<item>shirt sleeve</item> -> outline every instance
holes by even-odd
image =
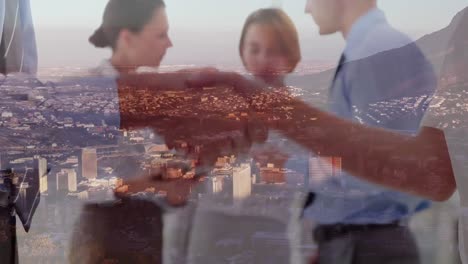
[[[468,87],[463,87],[463,85],[457,85],[449,86],[441,85],[434,97],[421,125],[440,129],[444,132],[457,184],[457,189],[459,193],[462,207],[468,208],[468,118]]]

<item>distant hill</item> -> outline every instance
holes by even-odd
[[[416,42],[427,57],[434,65],[437,71],[441,69],[445,65],[446,69],[443,71],[450,71],[454,65],[459,63],[460,59],[466,58],[466,51],[465,51],[468,47],[467,43],[468,39],[468,7],[458,13],[447,27],[435,32],[424,36],[418,40]],[[459,49],[455,52],[455,46],[463,46],[467,48]]]
[[[433,65],[437,73],[451,76],[455,75],[461,77],[468,78],[468,43],[468,7],[458,13],[452,20],[448,26],[438,31],[428,34],[417,40],[415,42]],[[293,75],[288,78],[288,85],[299,87],[304,89],[306,100],[312,97],[307,93],[319,93],[322,95],[326,95],[334,73],[336,69],[332,69],[323,72],[302,76]],[[397,50],[390,50],[374,56],[388,56],[389,53],[396,52],[400,52]]]

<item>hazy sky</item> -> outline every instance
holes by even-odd
[[[248,14],[259,8],[271,6],[275,2],[281,4],[284,9],[292,18],[298,29],[301,40],[301,46],[304,60],[335,60],[339,55],[344,43],[341,36],[320,37],[317,33],[317,29],[311,17],[304,13],[305,0],[166,0],[168,14],[171,28],[170,35],[175,45],[168,53],[162,64],[189,64],[193,63],[214,64],[219,63],[226,64],[239,63],[237,48],[240,32],[244,21]],[[87,41],[88,36],[99,26],[106,0],[31,0],[32,9],[36,30],[41,67],[62,66],[92,66],[110,55],[110,51],[93,48]],[[385,11],[390,22],[397,28],[416,39],[423,35],[440,29],[448,25],[454,15],[468,5],[468,1],[464,0],[380,0],[379,5]]]

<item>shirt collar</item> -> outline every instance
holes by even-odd
[[[346,40],[346,44],[344,52],[345,58],[346,56],[346,61],[352,60],[354,53],[358,48],[362,41],[366,36],[372,29],[380,24],[386,24],[388,23],[385,15],[383,11],[377,8],[373,8],[361,17],[354,23],[349,32]]]

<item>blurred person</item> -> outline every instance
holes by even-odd
[[[105,60],[96,68],[91,71],[93,75],[113,77],[115,80],[121,75],[127,75],[133,73],[137,73],[138,68],[145,67],[158,68],[168,49],[172,46],[172,42],[169,36],[169,23],[165,9],[165,5],[164,1],[156,0],[140,0],[136,2],[124,0],[114,0],[108,2],[105,8],[101,24],[89,38],[89,42],[97,48],[109,48],[113,51],[110,58]]]
[[[432,67],[415,43],[408,37],[395,29],[388,23],[384,14],[377,6],[377,0],[335,1],[309,0],[306,5],[306,13],[310,14],[319,28],[320,35],[341,33],[346,41],[329,93],[329,111],[339,117],[370,126],[392,130],[401,133],[416,133],[419,129],[422,119],[435,91],[437,83]],[[314,231],[314,238],[319,245],[318,263],[366,263],[370,262],[393,263],[420,263],[417,244],[408,226],[411,216],[429,207],[429,202],[421,198],[370,184],[358,179],[351,174],[344,173],[337,178],[322,180],[310,179],[313,193],[312,203],[305,208],[304,217],[312,219],[318,224]],[[403,112],[408,100],[415,103],[410,115]],[[394,56],[385,56],[385,52],[405,47],[399,56],[395,51]],[[382,59],[373,61],[372,56],[378,54],[384,54]],[[389,242],[375,246],[381,240]],[[380,116],[381,111],[386,116]]]
[[[35,74],[37,70],[37,53],[29,0],[2,0],[0,3],[0,73],[4,75],[11,73],[16,73]],[[34,199],[27,199],[19,195],[20,190],[16,181],[17,174],[2,161],[0,167],[0,253],[0,257],[4,263],[18,263],[18,254],[16,226],[16,216],[17,214],[26,232],[29,232],[31,225],[31,216],[35,213],[40,197],[38,186],[33,186],[29,193]]]
[[[134,130],[157,127],[154,132],[165,139],[165,143],[171,150],[175,149],[179,155],[183,156],[184,148],[179,148],[177,142],[188,137],[202,138],[186,148],[194,149],[201,145],[200,152],[193,156],[184,157],[187,161],[182,169],[183,177],[168,174],[166,169],[155,171],[150,175],[132,175],[122,183],[129,188],[124,191],[115,190],[116,201],[85,205],[78,221],[72,238],[69,259],[70,263],[90,263],[106,261],[114,261],[152,263],[184,263],[188,248],[188,240],[194,207],[189,202],[191,192],[214,163],[217,157],[234,152],[245,152],[250,143],[237,140],[236,130],[241,125],[237,122],[228,122],[206,119],[204,124],[200,118],[189,117],[163,116],[153,119],[145,118],[156,104],[149,108],[137,108],[148,99],[140,100],[136,97],[147,88],[148,83],[158,86],[152,99],[158,99],[163,92],[185,88],[185,81],[191,73],[187,71],[171,73],[140,74],[138,70],[142,67],[158,68],[168,48],[173,46],[168,34],[169,25],[164,2],[160,0],[110,0],[105,8],[102,24],[89,39],[90,43],[99,48],[112,48],[112,56],[91,73],[100,76],[109,77],[119,88],[112,90],[112,98],[118,98],[120,129]],[[153,194],[164,193],[166,197],[162,199],[137,196],[151,189]],[[223,151],[224,145],[236,144],[227,152]],[[205,122],[211,124],[208,132]],[[114,232],[124,229],[129,232]],[[186,177],[191,171],[194,175]],[[134,102],[129,98],[137,98]]]
[[[140,200],[118,192],[110,197],[107,191],[105,201],[96,200],[85,206],[76,230],[72,225],[75,214],[62,214],[66,210],[73,210],[81,202],[72,203],[52,191],[45,199],[51,201],[60,219],[50,213],[47,203],[40,203],[37,212],[33,212],[39,201],[39,179],[45,175],[34,177],[28,174],[30,165],[26,165],[18,170],[9,159],[8,146],[16,147],[34,143],[36,148],[31,151],[26,150],[21,157],[27,160],[35,160],[37,154],[55,145],[65,152],[105,143],[118,144],[118,140],[109,129],[149,128],[156,123],[141,122],[140,117],[145,115],[145,110],[135,113],[134,108],[125,108],[125,94],[121,94],[120,84],[133,81],[141,85],[136,88],[148,89],[144,84],[146,80],[159,87],[155,91],[170,90],[187,91],[186,81],[192,73],[186,72],[141,75],[136,73],[139,66],[157,67],[171,43],[167,35],[168,25],[162,0],[139,0],[135,1],[111,0],[108,7],[112,12],[105,14],[103,26],[95,32],[90,41],[98,46],[113,48],[113,56],[90,76],[69,77],[55,82],[42,83],[32,74],[18,74],[24,67],[11,68],[2,83],[1,92],[9,98],[1,102],[18,115],[18,119],[2,128],[2,141],[9,143],[2,152],[2,175],[0,217],[0,254],[4,263],[16,263],[20,260],[40,259],[43,250],[47,250],[47,260],[60,262],[68,245],[58,244],[50,240],[49,227],[66,239],[73,235],[72,248],[68,260],[77,263],[116,259],[130,260],[143,259],[152,263],[167,259],[163,249],[148,252],[147,241],[157,250],[161,245],[162,234],[167,232],[161,224],[162,212],[167,212],[172,208],[185,204],[192,185],[196,183],[196,179],[165,179],[162,170],[151,177],[132,179],[126,182],[133,194],[150,189],[167,193],[167,199]],[[234,139],[243,137],[245,130],[242,123],[227,126],[229,133],[210,139],[209,149],[205,148],[198,159],[208,166],[214,158],[247,148],[252,143]],[[207,136],[198,119],[184,124],[199,124],[180,131],[181,124],[175,119],[167,121],[159,118],[157,124],[164,129],[157,129],[168,142],[170,137],[176,140],[192,135],[203,136],[198,142],[205,143]],[[62,121],[71,118],[75,120],[86,119],[106,127],[106,133],[92,135],[81,129],[64,129]],[[7,47],[30,47],[34,42],[34,31],[31,26],[25,33],[25,38],[12,39],[2,38],[2,44],[8,42]],[[18,255],[15,219],[15,213],[19,216],[27,232],[33,221],[32,229],[33,235],[21,235],[22,251]],[[119,233],[120,246],[107,243],[116,239],[114,232],[104,232],[107,221],[120,213],[122,218],[116,219],[113,231],[128,228],[129,232]],[[149,231],[134,237],[131,228],[140,229],[131,224],[133,219],[137,223],[140,216],[143,222],[151,225],[150,218],[154,223]],[[9,25],[19,25],[19,16],[7,12],[3,23]],[[224,133],[226,125],[211,122],[210,134]],[[84,88],[96,94],[82,93],[70,94],[65,87]],[[38,87],[48,91],[43,99],[23,95],[35,94]],[[178,243],[176,235],[164,236],[176,242],[165,241],[162,246],[170,247]],[[81,241],[90,238],[97,243],[73,245],[73,241]],[[224,151],[225,142],[237,142],[228,152]],[[134,163],[125,161],[119,166],[131,166],[127,169],[138,169]],[[28,127],[29,136],[17,131],[15,127]],[[17,37],[18,26],[4,31]],[[99,228],[99,232],[83,233],[88,230],[89,225]],[[12,172],[26,173],[12,179]],[[30,122],[31,117],[38,114],[43,117]],[[131,218],[141,210],[145,210],[146,214]],[[20,13],[20,5],[10,9]],[[89,259],[82,259],[80,253],[87,255]],[[11,64],[7,60],[6,65],[21,65],[21,63]],[[17,107],[21,110],[21,114],[16,113]],[[16,2],[7,1],[6,6]],[[75,103],[79,103],[82,107],[76,107]],[[185,236],[185,232],[180,232],[180,236]],[[43,235],[46,243],[41,243]],[[27,197],[27,201],[23,202],[23,197]],[[132,127],[136,124],[143,126]]]
[[[190,191],[190,180],[178,179],[169,179],[163,169],[151,178],[139,174],[129,175],[123,184],[130,187],[125,193],[116,190],[116,201],[85,204],[76,225],[77,231],[72,235],[68,260],[72,263],[90,263],[108,261],[151,263],[170,263],[169,256],[163,252],[170,250],[182,255],[180,242],[176,237],[185,237],[185,234],[176,234],[178,230],[174,227],[188,222],[189,212],[175,213],[173,208],[186,204]],[[139,0],[135,1],[121,0],[109,0],[104,11],[102,25],[89,37],[89,42],[98,48],[112,48],[112,58],[103,61],[91,74],[110,77],[115,81],[123,75],[136,74],[138,69],[142,67],[158,68],[168,48],[172,47],[172,43],[169,37],[169,24],[165,9],[165,3],[161,0]],[[154,188],[159,192],[167,192],[167,199],[148,199],[132,198],[130,194],[144,191],[150,188]],[[130,229],[134,231],[115,233],[115,230]],[[113,98],[118,98],[117,89],[113,89]],[[169,235],[164,236],[164,229],[172,231]]]
[[[294,71],[301,58],[300,48],[298,34],[295,26],[292,21],[283,10],[274,8],[264,8],[256,11],[249,15],[244,24],[241,35],[239,45],[239,52],[243,63],[247,71],[257,78],[272,86],[281,87],[285,86],[284,80],[286,75]]]
[[[301,55],[298,34],[295,26],[290,18],[283,10],[275,8],[266,8],[257,10],[249,15],[245,22],[240,36],[239,49],[240,56],[245,68],[256,80],[261,81],[272,87],[288,89],[285,83],[286,75],[292,73],[301,59]],[[271,145],[261,145],[252,152],[261,166],[266,166],[270,161],[280,168],[283,168],[288,155],[280,151]]]
[[[152,67],[158,67],[164,57],[168,48],[172,47],[172,43],[169,37],[169,27],[167,15],[165,9],[165,5],[163,1],[138,1],[114,0],[108,2],[103,15],[103,20],[101,25],[89,39],[90,43],[99,48],[112,48],[112,57],[107,61],[118,73],[124,73],[135,72],[138,68],[143,66]]]
[[[396,169],[387,169],[393,165],[397,168],[405,164],[406,160],[389,163],[395,153],[390,150],[379,156],[381,149],[377,143],[370,145],[370,139],[382,137],[382,143],[386,141],[385,136],[376,132],[384,129],[393,131],[388,133],[394,137],[405,138],[404,133],[417,133],[426,110],[436,88],[435,74],[430,64],[416,45],[406,36],[389,25],[382,11],[378,9],[375,0],[346,1],[342,0],[312,0],[307,2],[306,12],[311,14],[318,25],[322,36],[339,32],[346,38],[346,46],[336,71],[329,93],[329,114],[316,110],[308,111],[309,106],[291,97],[284,99],[284,105],[291,106],[284,114],[293,118],[283,118],[272,122],[269,114],[265,114],[265,122],[321,156],[337,156],[342,158],[344,170],[348,172],[338,177],[330,177],[320,181],[311,180],[312,195],[303,215],[318,223],[313,235],[319,245],[319,263],[362,263],[373,262],[396,263],[419,263],[418,249],[414,239],[407,226],[407,222],[413,214],[429,207],[427,200],[397,191],[398,187],[407,191],[401,182],[389,184]],[[228,74],[225,79],[251,98],[255,109],[255,83]],[[278,102],[263,105],[258,111],[267,112],[278,108]],[[409,114],[403,111],[408,100],[415,103]],[[357,177],[391,187],[393,190],[365,182]],[[448,160],[441,140],[442,154],[440,161]],[[439,168],[441,172],[450,173],[450,165]],[[447,185],[447,194],[451,194],[454,188]],[[213,79],[219,82],[225,78],[219,75]],[[389,240],[386,244],[378,242],[383,240]],[[429,190],[418,190],[420,194]],[[264,93],[268,88],[260,88]],[[388,108],[377,109],[383,105]],[[412,185],[412,192],[417,187]]]
[[[224,190],[219,193],[208,196],[198,203],[194,216],[189,244],[188,259],[189,263],[223,263],[234,256],[247,257],[249,251],[253,252],[252,257],[256,263],[270,263],[274,261],[284,263],[290,263],[291,250],[284,246],[273,255],[271,251],[278,247],[272,245],[266,240],[259,240],[255,243],[230,247],[223,246],[223,242],[231,239],[248,240],[265,232],[273,236],[283,239],[287,239],[288,225],[289,206],[282,207],[278,205],[282,203],[288,204],[288,197],[274,202],[275,214],[268,211],[273,205],[254,195],[241,198],[234,198]],[[284,80],[287,74],[293,72],[300,59],[300,50],[297,32],[293,23],[286,13],[280,9],[270,8],[264,8],[253,12],[247,17],[240,35],[239,52],[242,62],[252,81],[261,83],[271,87],[287,89]],[[285,151],[280,149],[276,146],[275,137],[271,137],[260,144],[254,144],[249,154],[253,156],[255,165],[259,167],[266,167],[268,163],[274,163],[276,168],[283,170],[288,157]],[[242,108],[241,104],[235,106]]]
[[[189,81],[191,87],[211,85],[231,85],[250,102],[251,109],[257,112],[269,129],[276,129],[305,147],[324,156],[330,155],[343,157],[343,169],[355,177],[370,182],[371,189],[376,188],[377,194],[382,191],[387,194],[387,189],[375,186],[373,184],[437,201],[444,201],[452,195],[455,189],[454,171],[457,176],[457,183],[463,200],[465,195],[463,184],[466,171],[463,167],[466,152],[460,151],[456,159],[450,159],[454,154],[449,152],[446,142],[447,138],[443,131],[432,127],[418,127],[434,90],[434,73],[427,61],[414,44],[396,31],[386,27],[378,10],[373,9],[375,1],[361,1],[352,8],[346,4],[347,15],[341,16],[346,23],[343,31],[348,39],[352,39],[353,34],[352,17],[365,18],[364,13],[377,20],[372,23],[363,23],[381,27],[387,30],[371,32],[381,34],[390,32],[397,33],[396,42],[390,41],[388,46],[372,49],[350,54],[345,51],[338,68],[332,90],[349,81],[346,76],[351,72],[371,72],[367,77],[375,89],[390,87],[397,87],[401,89],[387,91],[414,92],[408,98],[419,103],[408,113],[403,112],[398,102],[399,94],[379,99],[367,106],[365,101],[359,108],[359,104],[352,120],[321,111],[291,96],[273,92],[266,85],[253,82],[233,73],[213,72],[203,72]],[[409,263],[419,262],[413,239],[407,229],[404,222],[377,223],[364,226],[364,230],[371,230],[371,238],[364,239],[348,234],[363,231],[363,224],[339,225],[331,224],[330,233],[323,229],[315,235],[321,238],[333,237],[328,245],[333,245],[344,234],[343,251],[354,252],[356,243],[360,243],[374,254],[366,255],[364,251],[360,251],[364,259],[376,258],[380,261],[400,262],[405,260]],[[381,120],[377,117],[373,123],[362,122],[361,118],[371,111],[380,114],[379,103],[387,104],[397,115]],[[464,39],[463,28],[464,22],[459,16],[456,22],[460,24],[454,39],[457,49],[447,48],[452,51],[457,50],[463,53],[450,52],[450,58],[463,59]],[[394,72],[382,72],[377,69],[396,60],[410,60],[409,64],[400,63],[401,74],[408,74],[400,79],[393,76]],[[349,188],[350,192],[360,185],[346,177],[345,181],[336,183],[335,195],[339,201]],[[403,204],[411,200],[415,201],[410,208],[414,211],[403,213],[409,215],[428,206],[426,201],[412,197],[402,199]],[[286,106],[290,109],[282,113],[293,118],[272,119],[273,113],[265,111],[279,105]],[[320,2],[327,11],[339,13],[343,11],[342,1]],[[399,247],[392,249],[382,246],[382,241],[400,241],[405,239],[405,248]],[[339,26],[325,25],[320,29],[323,34],[338,31]],[[318,259],[324,263],[332,256],[325,251],[319,254]],[[263,97],[275,99],[260,106],[256,100]],[[373,220],[382,217],[392,217],[391,214],[368,215]],[[338,264],[346,260],[347,252],[335,259]],[[322,205],[319,193],[311,206]],[[330,203],[323,212],[327,213],[337,209]],[[455,107],[463,106],[463,93],[456,99],[461,101]],[[466,233],[462,222],[460,228],[461,237]],[[380,76],[390,76],[390,78],[378,82]],[[401,128],[411,133],[410,135],[399,132]],[[393,195],[380,195],[380,198],[392,198]],[[467,111],[460,110],[461,117],[465,116]],[[396,210],[402,209],[400,213],[407,210],[397,205]],[[455,132],[464,133],[462,127]],[[327,19],[324,15],[316,20]],[[381,260],[383,253],[388,259]],[[459,81],[463,79],[462,75],[457,76]],[[347,109],[340,109],[342,115]],[[396,127],[386,127],[391,123]],[[466,251],[461,250],[462,255],[466,255]],[[404,129],[407,124],[411,129]],[[459,245],[463,250],[463,242]],[[371,96],[379,95],[372,92]],[[464,67],[454,67],[459,70]],[[344,99],[349,100],[349,94]],[[409,121],[399,123],[394,121]],[[450,144],[451,149],[456,144]],[[381,251],[389,249],[387,253]]]
[[[455,16],[449,26],[444,29],[446,31],[454,31],[449,35],[449,39],[443,50],[447,52],[442,53],[444,58],[440,74],[439,86],[435,96],[438,100],[433,103],[423,121],[423,125],[427,127],[440,129],[444,134],[444,138],[447,142],[450,160],[455,178],[458,197],[460,205],[458,213],[458,245],[460,256],[462,263],[468,263],[468,143],[468,110],[467,106],[468,100],[468,32],[467,28],[468,24],[468,7],[466,7]],[[440,185],[445,185],[454,180],[449,177],[452,176],[448,174],[442,180]],[[427,144],[431,143],[420,133],[417,138]],[[434,175],[429,174],[428,178],[434,177]]]
[[[0,64],[0,73],[5,74],[12,72],[14,73],[23,72],[21,73],[35,74],[37,71],[37,53],[35,35],[30,7],[30,0],[2,0],[0,3],[0,36],[2,36],[0,48],[0,53],[1,57]]]
[[[239,45],[239,53],[244,66],[248,73],[253,77],[269,86],[277,88],[288,89],[285,78],[294,71],[301,58],[301,52],[298,33],[296,28],[291,18],[282,9],[274,8],[263,8],[253,12],[247,17],[242,30]],[[271,134],[265,144],[257,145],[253,146],[251,153],[258,169],[265,168],[269,164],[274,164],[275,167],[284,172],[290,154],[287,154],[288,150],[277,146],[279,138],[277,134]],[[282,231],[287,233],[290,239],[290,262],[295,263],[301,254],[298,250],[302,241],[300,237],[303,231],[299,222],[300,209],[295,207],[303,201],[303,192],[293,195],[291,207],[284,215],[290,215],[288,223],[288,229]]]

